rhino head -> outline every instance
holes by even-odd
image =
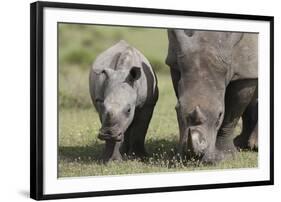
[[[217,35],[209,32],[196,32],[188,36],[184,31],[177,31],[176,34],[178,45],[178,50],[177,65],[179,66],[180,74],[180,79],[178,85],[178,102],[176,108],[177,113],[181,123],[180,151],[189,155],[200,157],[203,162],[212,163],[219,161],[223,158],[223,153],[216,148],[216,143],[217,135],[224,117],[224,108],[225,106],[224,99],[227,83],[229,58],[221,54],[227,54],[220,45]]]
[[[190,156],[195,156],[200,158],[203,162],[208,163],[214,163],[222,158],[222,153],[216,149],[216,142],[217,134],[223,120],[224,108],[224,102],[218,94],[217,90],[211,88],[209,84],[201,84],[198,80],[196,84],[191,86],[187,84],[183,84],[185,90],[179,93],[179,98],[178,103],[176,107],[177,112],[181,118],[182,124],[182,135],[180,139],[181,152],[184,152]]]
[[[119,160],[121,157],[119,150],[121,144],[124,138],[124,134],[132,122],[134,117],[135,110],[137,98],[137,91],[135,87],[135,82],[140,78],[141,74],[141,68],[134,66],[133,67],[116,70],[110,68],[106,68],[99,72],[104,79],[103,90],[103,99],[98,98],[95,100],[99,109],[99,114],[101,122],[101,127],[99,131],[98,138],[102,140],[106,141],[105,155],[104,158],[106,161],[111,160]]]

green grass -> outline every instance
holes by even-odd
[[[257,167],[257,153],[248,151],[239,152],[234,159],[231,158],[214,166],[206,166],[194,161],[187,162],[178,159],[175,152],[178,140],[178,129],[176,115],[174,108],[176,101],[169,76],[161,73],[158,77],[160,94],[147,135],[146,142],[146,147],[150,157],[145,161],[141,161],[132,157],[122,162],[112,162],[106,165],[100,162],[100,158],[102,153],[104,142],[97,139],[97,135],[100,124],[97,114],[93,107],[87,109],[79,108],[61,108],[59,119],[59,177],[80,176],[109,175],[114,175],[138,173],[163,172],[186,171],[212,169],[240,168]]]
[[[204,166],[195,162],[188,165],[184,165],[181,163],[176,164],[171,167],[168,160],[158,160],[154,157],[151,157],[148,162],[143,162],[137,159],[124,161],[120,162],[111,162],[107,164],[97,163],[92,161],[91,157],[88,158],[88,160],[83,160],[78,158],[73,161],[69,161],[65,159],[61,160],[59,167],[59,177],[68,177],[87,176],[110,175],[132,174],[141,173],[157,173],[162,172],[191,171],[206,170],[223,169],[246,168],[257,167],[256,161],[257,157],[254,152],[240,152],[235,158],[235,160],[230,159],[222,162],[216,166]]]
[[[243,168],[256,167],[258,152],[243,151],[238,153],[235,159],[230,158],[214,166],[206,166],[194,161],[186,161],[178,158],[175,154],[176,147],[178,142],[178,125],[174,108],[176,103],[176,98],[173,90],[168,68],[164,63],[167,52],[167,37],[166,30],[162,29],[149,29],[137,28],[83,25],[65,24],[60,24],[59,27],[59,157],[59,177],[81,176],[112,175],[159,172],[190,171],[194,170],[211,169]],[[144,162],[137,159],[133,158],[120,162],[112,162],[107,165],[100,163],[104,142],[97,139],[97,135],[100,125],[99,119],[90,99],[88,81],[90,67],[97,55],[122,39],[125,40],[138,49],[148,58],[157,75],[160,94],[147,134],[145,143],[149,156]],[[236,132],[239,133],[239,126]]]

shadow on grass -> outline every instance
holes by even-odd
[[[81,163],[102,163],[102,155],[104,147],[104,143],[96,141],[92,145],[84,146],[59,146],[59,160],[70,162],[75,162],[79,161]],[[176,152],[177,141],[175,140],[158,139],[156,140],[148,139],[145,144],[148,155],[146,158],[142,159],[143,163],[157,164],[164,160],[167,161],[174,159]],[[127,159],[135,159],[135,156],[127,156]]]
[[[185,167],[196,168],[202,166],[202,164],[199,159],[194,158],[190,158],[186,156],[182,156],[177,153],[177,147],[178,141],[175,139],[168,140],[166,139],[148,139],[145,144],[148,155],[141,159],[137,158],[132,155],[128,156],[124,155],[124,161],[129,160],[136,161],[134,160],[140,161],[144,164],[151,166],[171,168],[180,168]],[[103,142],[96,141],[91,145],[85,146],[81,146],[59,147],[59,160],[64,161],[70,163],[74,162],[78,162],[81,164],[103,164],[102,157],[104,146]]]
[[[150,156],[154,154],[161,154],[175,152],[177,147],[178,141],[176,140],[158,139],[156,140],[150,139],[146,141],[145,146],[148,153],[148,156]]]
[[[85,163],[90,163],[94,161],[94,162],[101,163],[102,158],[102,154],[104,146],[104,144],[99,142],[95,142],[91,145],[83,146],[59,146],[59,160],[63,160],[69,162],[75,162],[77,161]]]
[[[190,157],[185,155],[181,155],[179,154],[177,149],[178,145],[178,140],[176,139],[169,140],[165,139],[161,139],[157,140],[148,140],[146,143],[146,147],[148,154],[147,158],[142,159],[144,163],[157,166],[162,166],[170,168],[189,167],[196,167],[200,165],[200,160],[196,158]]]

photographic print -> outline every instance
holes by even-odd
[[[258,33],[243,33],[197,30],[161,29],[58,23],[59,75],[59,177],[132,174],[137,173],[145,173],[187,171],[206,169],[251,168],[258,165],[258,41]]]
[[[45,199],[159,192],[273,184],[273,24],[273,17],[267,16],[241,15],[153,9],[45,2],[34,2],[31,6],[31,197],[38,200]]]

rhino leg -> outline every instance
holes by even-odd
[[[122,142],[106,141],[105,146],[105,148],[103,154],[103,160],[104,162],[113,161],[118,160],[116,161],[121,161],[122,159],[122,158],[121,154],[119,150],[120,150],[120,145],[121,147]]]
[[[153,114],[154,106],[144,106],[140,109],[136,109],[135,116],[133,121],[131,125],[128,129],[125,135],[124,146],[123,144],[122,152],[127,153],[130,155],[135,155],[138,157],[143,157],[147,155],[144,144],[145,140],[145,138],[149,124]]]
[[[220,129],[218,133],[216,144],[217,148],[222,151],[226,153],[232,153],[236,152],[236,148],[233,141],[234,137],[234,131],[239,119],[255,95],[257,84],[257,80],[241,80],[239,81],[235,81],[229,84],[226,90],[225,99],[225,110],[224,119]]]
[[[257,124],[258,118],[258,104],[255,98],[247,107],[242,116],[243,126],[241,134],[234,139],[234,143],[236,147],[243,149],[256,149],[257,147],[257,142],[258,128]]]
[[[256,150],[258,149],[258,123],[257,123],[253,131],[252,132],[248,141],[248,146],[251,148],[249,149]]]

